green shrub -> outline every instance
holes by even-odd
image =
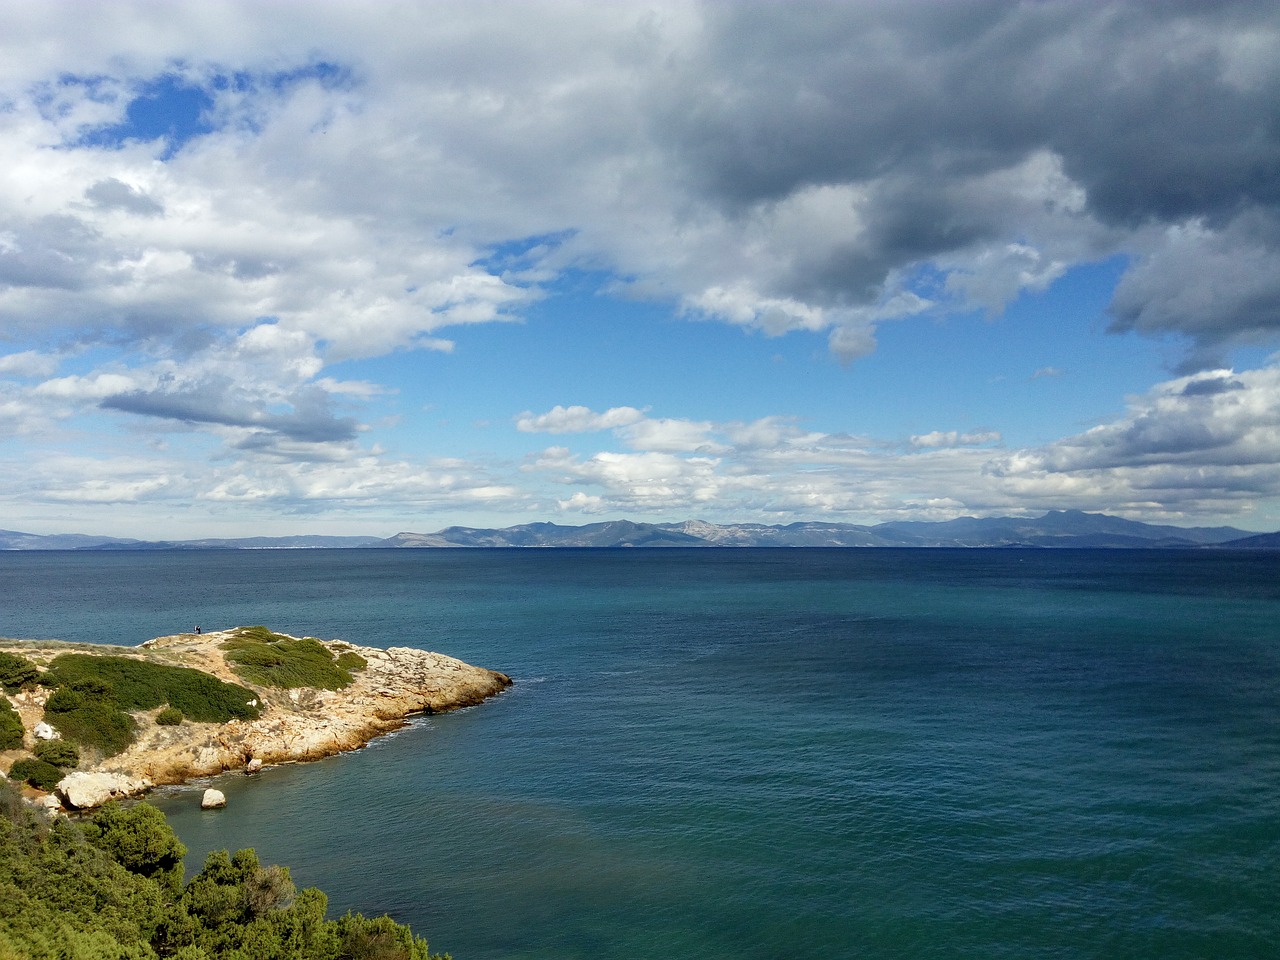
[[[397,923],[387,916],[371,918],[349,912],[336,921],[336,928],[341,946],[340,956],[373,960],[384,958],[402,958],[406,960],[432,960],[427,941],[415,935],[409,927]]]
[[[64,771],[58,767],[41,759],[25,757],[14,762],[9,773],[9,778],[16,781],[24,782],[43,790],[52,791],[65,775]]]
[[[181,711],[186,718],[198,722],[222,723],[233,719],[252,720],[260,716],[261,708],[250,703],[257,698],[253,691],[238,685],[226,683],[208,673],[190,668],[170,666],[123,656],[100,656],[89,654],[62,654],[52,661],[44,682],[72,685],[94,682],[105,684],[110,697],[118,708],[125,711],[148,710],[167,704]]]
[[[156,723],[160,725],[169,726],[176,726],[181,724],[185,718],[181,710],[171,706],[168,706],[159,713],[156,718]]]
[[[136,723],[132,717],[119,708],[109,694],[101,692],[99,684],[90,683],[83,687],[64,686],[56,689],[45,705],[45,718],[65,739],[98,750],[105,756],[113,756],[123,751],[132,743],[136,732]]]
[[[159,809],[145,802],[125,807],[116,802],[111,802],[98,809],[84,829],[85,836],[93,845],[107,853],[131,873],[154,879],[170,896],[177,896],[181,891],[186,850]]]
[[[65,740],[50,740],[37,742],[34,751],[37,758],[55,766],[66,769],[72,769],[78,766],[80,760],[79,751],[75,744]]]
[[[23,746],[24,738],[24,729],[19,715],[7,698],[0,696],[0,750],[19,749]]]
[[[356,671],[365,669],[367,666],[367,660],[353,651],[347,651],[338,655],[336,661],[338,667],[347,671]]]
[[[0,779],[0,960],[156,960],[156,956],[178,960],[438,960],[410,930],[384,917],[370,920],[351,913],[338,920],[326,920],[327,898],[316,888],[297,891],[286,868],[261,864],[252,850],[210,853],[199,875],[182,885],[184,848],[157,810],[146,803],[125,807],[109,803],[83,824],[61,818],[45,819],[23,803],[15,786]]]
[[[149,941],[166,908],[158,885],[152,880],[130,873],[106,853],[90,845],[77,824],[59,817],[50,822],[43,817],[6,818],[0,805],[0,944],[8,945],[12,957],[39,960],[70,958],[77,960],[138,960],[156,955]],[[0,784],[0,801],[13,786]]]
[[[264,686],[289,689],[303,687],[336,690],[353,683],[352,670],[364,668],[366,661],[350,650],[337,659],[324,644],[312,638],[292,638],[277,634],[262,627],[240,628],[233,637],[222,644],[227,660],[237,675],[248,682]]]
[[[36,683],[39,676],[39,670],[35,663],[22,656],[0,652],[0,684],[7,692],[15,692],[25,686]]]

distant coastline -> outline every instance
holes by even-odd
[[[75,534],[40,535],[0,530],[0,551],[65,550],[136,551],[153,550],[265,549],[314,549],[601,548],[818,547],[955,548],[1023,547],[1032,548],[1151,549],[1227,548],[1232,549],[1280,549],[1280,533],[1258,533],[1231,527],[1184,527],[1150,524],[1113,516],[1068,510],[1050,511],[1039,517],[959,518],[947,521],[892,521],[874,525],[816,522],[769,525],[753,523],[717,524],[696,520],[668,523],[643,523],[621,520],[574,526],[543,522],[500,528],[447,527],[431,534],[403,532],[387,538],[372,536],[302,536],[198,539],[181,541],[154,541]]]

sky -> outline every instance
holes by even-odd
[[[866,2],[332,2],[11,2],[0,13],[0,528],[165,539],[310,534],[390,534],[541,521],[884,522],[1085,510],[1162,523],[1280,529],[1280,6],[1269,2],[982,0]]]

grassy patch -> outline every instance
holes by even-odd
[[[333,690],[344,688],[353,682],[352,670],[364,669],[366,661],[351,650],[336,658],[326,646],[312,638],[292,638],[277,634],[261,626],[241,629],[221,646],[232,669],[245,681],[263,686],[291,689],[305,687]]]

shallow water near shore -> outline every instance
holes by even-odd
[[[373,646],[420,646],[512,674],[515,688],[480,707],[425,719],[352,755],[217,779],[229,808],[202,813],[194,790],[155,796],[188,846],[190,875],[210,849],[248,846],[329,894],[332,911],[389,912],[459,960],[510,958],[645,958],[669,952],[698,958],[853,957],[1257,958],[1280,942],[1280,554],[1210,552],[794,550],[618,551],[354,551],[0,554],[0,635],[133,644],[160,634],[252,624]]]

